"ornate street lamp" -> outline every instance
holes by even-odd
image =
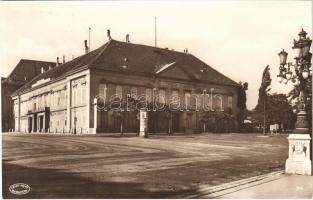
[[[280,59],[279,75],[277,75],[280,83],[283,82],[286,84],[290,81],[292,82],[294,86],[299,87],[300,92],[299,97],[297,113],[297,118],[295,126],[295,129],[292,134],[290,134],[288,138],[289,142],[289,157],[286,162],[286,173],[295,174],[312,175],[312,164],[310,158],[311,151],[310,144],[311,137],[310,136],[309,123],[307,117],[306,106],[307,100],[307,96],[306,92],[307,84],[311,84],[312,77],[311,56],[310,49],[312,41],[309,37],[306,37],[307,33],[302,29],[299,34],[299,40],[294,40],[294,44],[293,49],[297,50],[296,58],[294,63],[287,63],[287,59],[288,53],[283,50],[278,54]],[[291,67],[293,67],[294,71],[291,71]]]

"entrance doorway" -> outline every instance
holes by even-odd
[[[33,126],[32,127],[33,123],[33,118],[32,117],[28,117],[28,133],[32,132]]]
[[[179,117],[180,117],[179,113],[174,113],[173,116],[173,122],[172,120],[173,126],[173,132],[179,132]]]
[[[39,132],[45,132],[44,127],[44,117],[45,116],[41,115],[39,117],[39,125],[38,123],[39,127]]]

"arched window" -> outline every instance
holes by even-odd
[[[185,107],[187,110],[190,106],[190,100],[191,96],[190,92],[185,92]]]
[[[160,89],[159,91],[158,100],[159,103],[165,104],[165,90],[164,89]]]
[[[224,111],[223,100],[223,96],[219,94],[217,94],[213,96],[213,105],[214,109],[221,110],[219,111]]]
[[[148,88],[147,87],[145,94],[146,92],[146,96],[144,97],[146,97],[146,101],[149,102],[153,101],[152,100],[152,89]]]
[[[106,101],[107,91],[107,85],[102,83],[99,85],[99,97],[101,97],[104,103]]]
[[[85,106],[86,102],[86,83],[84,83],[80,86],[82,87],[81,98],[82,104],[84,104]]]
[[[137,99],[137,88],[135,87],[131,87],[131,98],[136,99]]]
[[[233,102],[232,104],[233,100],[232,96],[228,96],[227,99],[227,107],[231,108],[232,110],[232,106]]]
[[[122,86],[118,86],[120,85],[116,86],[116,96],[120,98],[122,98]]]

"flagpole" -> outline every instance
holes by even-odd
[[[90,31],[88,31],[89,33],[89,51],[91,49],[90,42],[90,33],[91,29],[90,26],[88,30]]]
[[[157,27],[156,22],[157,24],[157,19],[155,16],[155,47],[157,47]]]

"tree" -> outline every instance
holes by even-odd
[[[226,108],[224,112],[218,111],[202,111],[200,117],[200,122],[202,122],[203,126],[203,131],[204,133],[209,131],[212,132],[229,132],[233,130],[235,118],[231,109],[232,108]]]
[[[274,93],[275,94],[271,94],[267,95],[266,102],[266,110],[267,115],[266,119],[265,124],[276,124],[283,125],[284,129],[293,129],[296,118],[296,116],[293,112],[293,108],[287,98],[287,95]],[[264,119],[263,113],[258,111],[255,109],[253,112],[252,116],[254,123],[257,123],[262,124],[262,123]]]
[[[238,97],[237,105],[238,105],[239,110],[237,118],[238,118],[239,130],[240,131],[242,129],[244,120],[246,117],[246,91],[248,88],[248,83],[246,82],[242,84],[242,82],[239,82]]]
[[[266,132],[266,113],[267,97],[267,93],[268,93],[270,89],[269,87],[271,83],[270,73],[269,70],[270,70],[269,65],[267,65],[264,70],[262,76],[262,80],[261,85],[259,89],[259,92],[258,103],[255,109],[258,113],[262,113],[263,117],[263,133],[265,136]]]

